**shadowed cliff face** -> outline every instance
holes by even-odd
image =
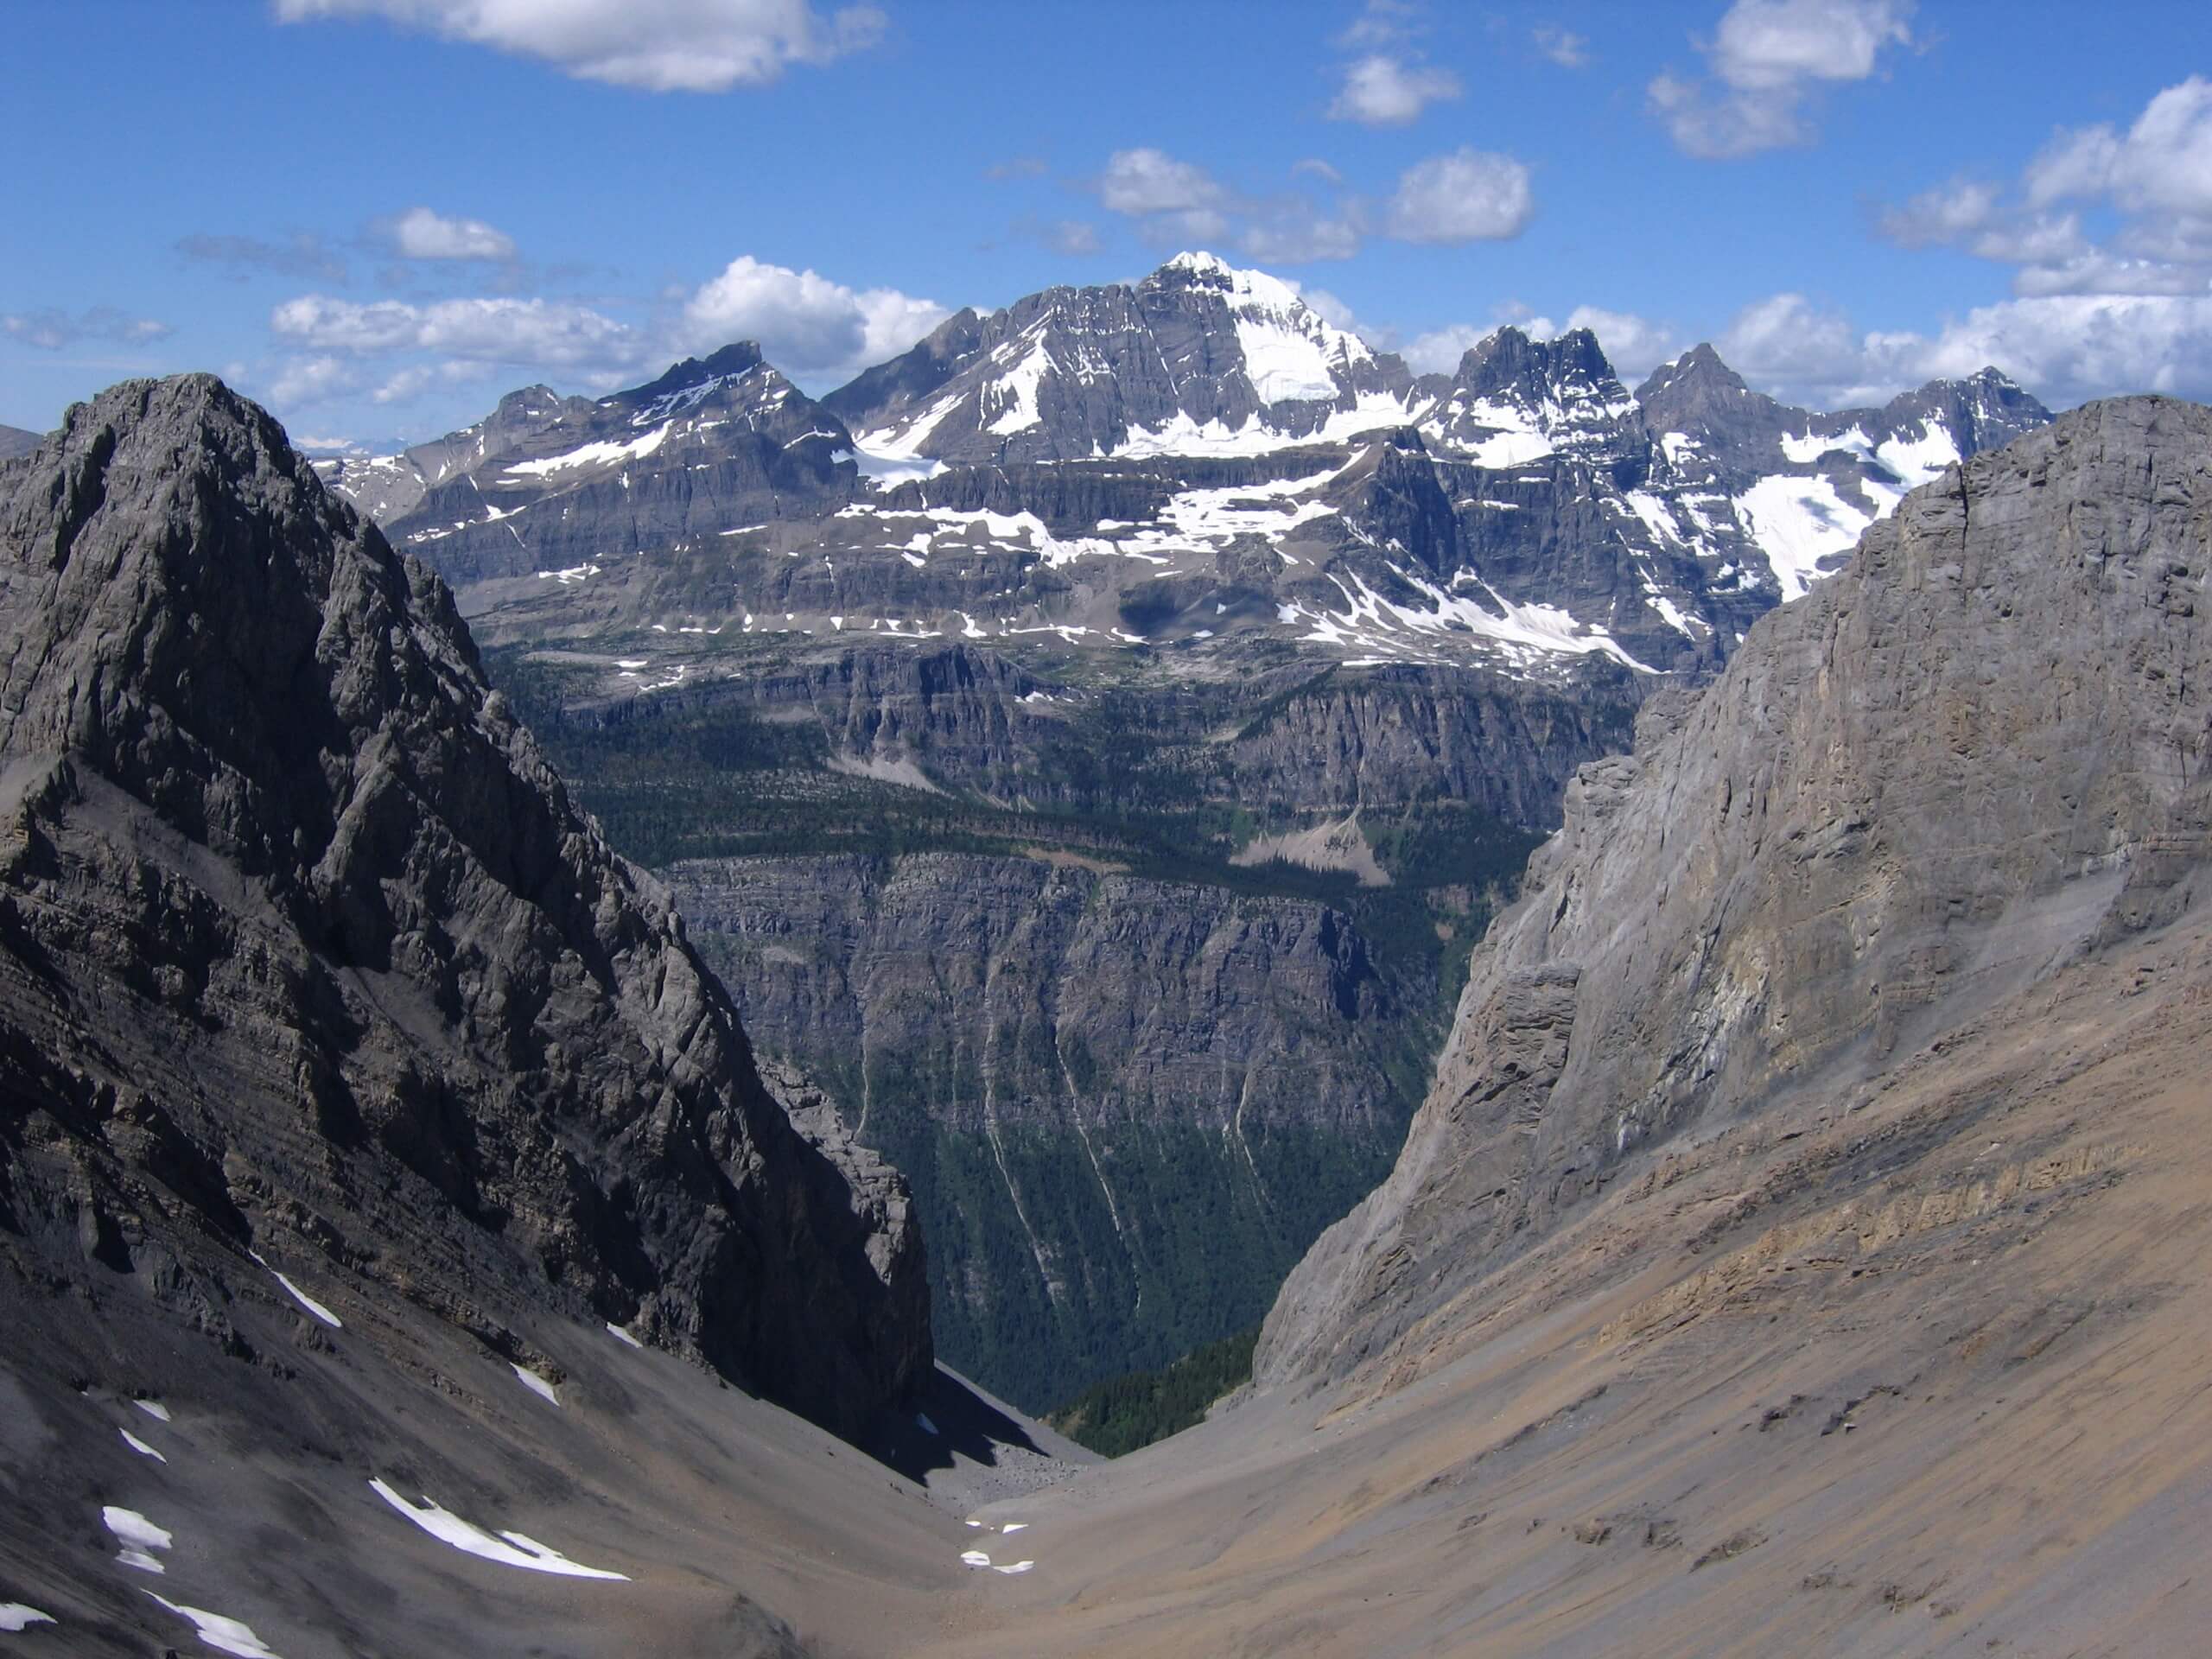
[[[1660,701],[1646,709],[1636,755],[1588,766],[1568,793],[1565,830],[1533,860],[1523,896],[1481,945],[1434,1085],[1391,1179],[1318,1244],[1286,1285],[1260,1347],[1260,1376],[1272,1382],[1339,1376],[1379,1353],[1490,1265],[1541,1238],[1645,1154],[1747,1111],[1781,1115],[1853,1090],[1871,1070],[1980,1014],[2099,944],[2172,918],[2198,887],[2206,850],[2212,645],[2202,616],[2212,534],[2212,410],[2140,397],[2092,405],[2002,450],[1951,469],[1868,533],[1845,573],[1758,624],[1722,679],[1693,704]]]
[[[837,1097],[848,1122],[911,1177],[931,1241],[935,1333],[947,1359],[1028,1410],[1058,1405],[1097,1378],[1166,1361],[1262,1315],[1283,1274],[1315,1236],[1388,1171],[1439,1033],[1436,987],[1409,963],[1385,964],[1345,915],[1320,902],[1169,883],[1037,857],[929,854],[905,856],[702,860],[666,872],[702,950],[729,988],[763,1052],[793,1057]]]
[[[931,1361],[919,1240],[897,1176],[837,1135],[804,1139],[763,1089],[728,999],[689,946],[663,891],[611,853],[486,681],[445,587],[327,493],[268,417],[207,376],[117,386],[0,479],[0,1252],[48,1294],[148,1295],[238,1360],[255,1357],[228,1315],[238,1297],[274,1294],[248,1249],[331,1286],[382,1287],[453,1321],[504,1357],[531,1359],[518,1318],[533,1308],[614,1320],[848,1432],[914,1386]]]

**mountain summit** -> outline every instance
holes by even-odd
[[[892,456],[924,455],[950,462],[1068,461],[1103,455],[1255,454],[1301,442],[1341,439],[1407,419],[1413,378],[1398,358],[1375,353],[1356,336],[1328,323],[1288,283],[1262,272],[1236,269],[1210,252],[1185,252],[1134,285],[1049,289],[985,317],[963,311],[899,359],[867,372],[823,401],[859,433],[862,447]]]
[[[205,375],[113,387],[0,476],[0,1089],[10,1103],[1,1248],[22,1282],[95,1299],[128,1293],[199,1329],[203,1365],[254,1356],[287,1300],[264,1258],[342,1311],[356,1295],[404,1297],[461,1325],[500,1358],[530,1362],[529,1321],[549,1313],[621,1325],[849,1432],[914,1388],[931,1363],[918,1244],[899,1180],[868,1158],[810,1142],[764,1089],[728,996],[693,953],[662,889],[611,852],[483,675],[445,586],[329,494],[269,417]]]

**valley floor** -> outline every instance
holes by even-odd
[[[1329,1394],[1265,1396],[1067,1484],[984,1511],[1027,1521],[1033,1573],[973,1584],[936,1643],[897,1649],[934,1656],[1267,1655],[2164,1654],[2195,1650],[2212,1618],[2202,1542],[2212,1535],[2212,924],[2199,920],[2078,965],[1872,1082],[1807,1088],[1747,1122],[1666,1148],[1545,1245],[1483,1280]]]
[[[237,1620],[254,1635],[224,1651],[284,1655],[739,1655],[985,1659],[1084,1655],[2085,1655],[2185,1652],[2212,1623],[2212,1292],[2202,1268],[2212,1250],[2212,920],[2195,919],[2079,963],[1877,1077],[1814,1080],[1749,1120],[1657,1149],[1557,1236],[1487,1275],[1327,1392],[1262,1395],[1131,1458],[1098,1467],[948,1379],[881,1443],[889,1467],[688,1365],[594,1329],[542,1319],[524,1334],[544,1360],[538,1389],[445,1322],[319,1276],[298,1287],[345,1323],[327,1326],[274,1281],[232,1310],[262,1362],[220,1360],[124,1287],[97,1306],[12,1285],[4,1316],[42,1344],[0,1357],[0,1598],[54,1618],[6,1639],[10,1651],[130,1656],[192,1640],[189,1608]],[[468,1523],[627,1580],[561,1577],[466,1554],[404,1516],[370,1482]],[[170,1541],[133,1546],[133,1516]]]

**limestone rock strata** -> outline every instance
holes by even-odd
[[[2202,615],[2212,552],[2212,410],[2143,397],[2096,404],[1942,474],[1867,532],[1842,574],[1760,621],[1721,678],[1694,702],[1654,698],[1643,714],[1636,754],[1587,766],[1567,793],[1565,828],[1533,861],[1522,899],[1485,937],[1433,1087],[1391,1179],[1318,1243],[1286,1284],[1261,1344],[1263,1382],[1335,1376],[1357,1368],[1486,1268],[1539,1239],[1655,1148],[1753,1112],[1764,1122],[1849,1102],[1861,1078],[2107,941],[2172,918],[2201,888],[2212,808],[2205,769],[2212,712],[2212,640]]]

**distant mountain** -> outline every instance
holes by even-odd
[[[684,359],[652,383],[601,399],[558,398],[541,386],[510,394],[484,423],[397,455],[321,466],[327,481],[459,582],[566,569],[683,547],[694,537],[760,518],[821,511],[853,493],[856,470],[832,459],[852,449],[845,428],[763,360],[757,345],[741,341],[702,359]]]
[[[1337,441],[1408,421],[1414,408],[1413,377],[1399,358],[1375,353],[1356,336],[1329,325],[1286,283],[1201,252],[1179,255],[1136,285],[1050,289],[986,317],[963,310],[901,357],[871,370],[823,400],[880,454],[960,462],[1049,461],[1121,455],[1254,455],[1303,442]]]
[[[1198,253],[1178,256],[1136,285],[1051,289],[987,316],[961,313],[912,350],[815,402],[741,344],[597,403],[524,390],[478,426],[393,458],[326,465],[326,477],[453,580],[493,637],[636,635],[652,668],[607,668],[639,684],[704,670],[705,641],[765,632],[990,640],[1013,651],[1164,651],[1186,673],[1281,647],[1338,663],[1483,664],[1510,674],[1555,676],[1593,655],[1640,673],[1717,668],[1754,616],[1803,590],[1914,483],[2048,420],[2047,410],[1994,372],[1929,386],[1878,409],[1815,414],[1753,393],[1705,346],[1664,366],[1631,395],[1587,330],[1540,341],[1509,327],[1478,343],[1451,374],[1421,377],[1326,321],[1287,283]]]
[[[1636,394],[1647,426],[1687,499],[1727,499],[1744,531],[1764,555],[1785,599],[1796,596],[1853,543],[1866,524],[1890,512],[1905,492],[1939,475],[1944,467],[2049,423],[2050,413],[2010,379],[1989,367],[1962,381],[1934,381],[1881,407],[1816,413],[1789,407],[1749,389],[1707,344],[1656,371]]]
[[[541,384],[506,394],[490,416],[471,427],[396,454],[315,461],[316,471],[353,504],[383,522],[414,510],[435,486],[504,456],[549,425],[567,416],[580,417],[593,406],[588,399],[560,397]]]
[[[0,461],[30,453],[41,442],[41,435],[10,426],[0,425]]]

